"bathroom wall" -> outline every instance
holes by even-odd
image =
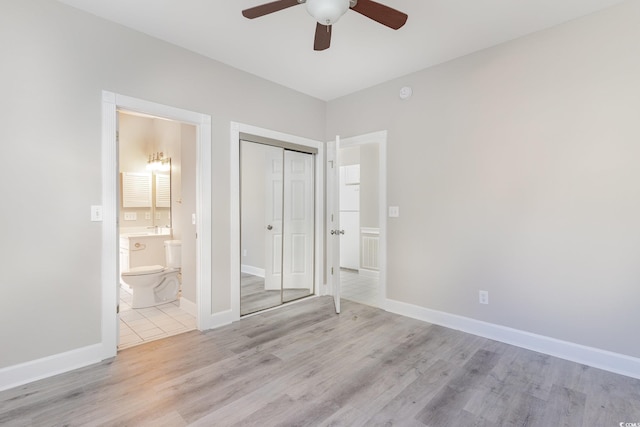
[[[118,117],[119,125],[119,163],[120,173],[125,172],[147,172],[146,167],[148,156],[151,152],[154,139],[154,123],[152,119],[136,115],[119,113]],[[120,198],[119,221],[121,227],[147,227],[152,225],[153,221],[150,217],[146,218],[145,214],[150,214],[151,207],[137,208],[129,207],[125,209],[122,208],[122,197]],[[125,220],[124,212],[131,212],[136,214],[136,220]],[[120,194],[122,194],[122,175],[119,176],[120,184]]]
[[[230,121],[236,121],[318,140],[325,140],[325,103],[210,59],[51,0],[3,0],[0,16],[0,51],[3,57],[0,73],[0,115],[2,119],[0,153],[6,161],[0,169],[0,180],[3,184],[0,251],[5,272],[0,280],[3,291],[0,308],[3,318],[20,320],[18,328],[13,321],[0,323],[0,369],[97,345],[101,342],[102,280],[102,223],[90,221],[90,206],[102,204],[102,90],[109,91],[211,115],[212,257],[203,261],[212,273],[212,312],[219,313],[230,309],[230,243],[229,192],[230,186],[229,145]]]

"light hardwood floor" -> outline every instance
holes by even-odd
[[[15,426],[89,426],[93,425],[154,426],[252,426],[546,426],[619,426],[621,422],[640,422],[640,381],[404,317],[350,301],[343,301],[342,314],[335,315],[330,297],[319,297],[247,318],[226,327],[202,333],[195,331],[126,349],[112,360],[0,393],[0,424]]]

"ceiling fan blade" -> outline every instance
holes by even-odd
[[[301,4],[296,0],[278,0],[268,3],[264,4],[251,8],[242,11],[242,15],[247,18],[252,19],[285,9],[294,6]]]
[[[330,47],[332,26],[330,25],[326,26],[317,22],[314,43],[314,50],[319,51],[325,50]]]
[[[404,13],[384,5],[371,0],[358,0],[357,4],[353,7],[351,9],[377,22],[395,30],[400,28],[407,22],[408,15]]]

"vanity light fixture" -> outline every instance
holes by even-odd
[[[152,171],[168,171],[170,168],[170,158],[164,158],[163,152],[157,152],[155,153],[151,154],[150,153],[146,169]]]

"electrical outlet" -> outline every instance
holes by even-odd
[[[145,220],[151,220],[151,213],[149,212],[145,212]]]
[[[489,298],[488,291],[480,290],[479,293],[479,303],[482,304],[489,304]]]

